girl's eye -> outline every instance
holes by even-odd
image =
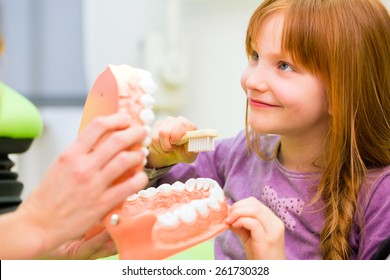
[[[283,71],[291,72],[295,70],[287,63],[285,62],[279,62],[278,68]]]

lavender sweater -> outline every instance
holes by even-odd
[[[223,187],[227,200],[230,205],[235,202],[251,196],[255,197],[270,208],[285,223],[285,251],[288,259],[322,259],[319,250],[319,236],[324,223],[324,213],[318,210],[322,206],[320,202],[313,205],[309,204],[315,192],[315,187],[318,183],[320,174],[292,172],[284,168],[276,159],[272,161],[263,161],[253,153],[248,153],[244,131],[234,137],[217,142],[216,150],[212,152],[200,153],[193,164],[177,164],[167,172],[167,169],[152,172],[150,186],[157,186],[163,183],[184,182],[190,178],[206,177],[214,179]],[[369,172],[370,190],[364,201],[364,240],[361,236],[361,228],[357,220],[353,226],[350,242],[352,249],[351,259],[369,259],[375,252],[380,242],[390,235],[390,167]],[[227,230],[215,238],[215,259],[247,259],[240,241],[231,231]],[[272,153],[279,139],[277,136],[270,136],[270,141],[266,149],[268,153]]]

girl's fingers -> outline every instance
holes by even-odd
[[[243,216],[249,216],[253,218],[260,218],[259,215],[268,209],[267,207],[266,207],[256,199],[251,197],[250,198],[244,199],[233,204],[230,209],[230,213],[226,221],[229,223],[232,223],[237,219]]]
[[[257,220],[262,225],[264,229],[264,233],[268,235],[272,235],[279,234],[279,232],[284,230],[284,225],[282,221],[266,206],[256,199],[252,197],[245,199],[240,201],[232,205],[231,210],[226,222],[232,224],[237,220],[243,217],[251,218]]]
[[[106,134],[114,131],[123,129],[127,128],[130,124],[131,119],[129,115],[122,113],[118,113],[111,115],[98,117],[96,118],[80,132],[78,139],[78,148],[80,153],[88,153],[101,139]]]
[[[169,137],[170,144],[175,145],[180,142],[180,141],[183,137],[187,131],[191,131],[197,129],[196,125],[191,122],[183,117],[178,117],[172,125],[173,126],[171,130],[170,139]]]
[[[265,237],[266,235],[265,228],[263,224],[257,220],[252,218],[248,218],[242,217],[244,218],[240,218],[234,222],[231,226],[234,233],[236,233],[243,243],[244,243],[250,238],[252,238],[254,242],[261,242],[261,239]]]
[[[187,131],[196,129],[196,126],[185,118],[181,117],[175,118],[169,117],[157,124],[153,132],[154,147],[155,147],[157,151],[164,152],[171,152],[176,148],[176,144],[180,141]]]
[[[185,127],[181,126],[174,121],[168,121],[170,120],[166,121],[158,132],[157,138],[158,144],[161,148],[161,150],[165,152],[169,152],[175,149],[176,147],[176,143],[180,141],[181,138],[185,135],[186,131]]]
[[[238,236],[242,243],[245,244],[246,241],[251,237],[251,233],[246,229],[238,226],[239,225],[231,225],[231,226],[230,230],[237,236]]]

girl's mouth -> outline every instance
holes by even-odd
[[[279,106],[275,105],[262,101],[250,98],[248,98],[249,105],[252,107],[261,108],[272,108],[277,107]]]

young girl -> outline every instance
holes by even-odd
[[[390,63],[390,17],[385,7],[378,0],[264,0],[253,14],[247,32],[246,48],[249,63],[241,78],[241,84],[247,96],[246,129],[234,138],[219,141],[214,152],[195,154],[187,152],[185,146],[175,146],[186,131],[196,129],[195,125],[182,117],[166,119],[157,126],[150,151],[148,167],[157,169],[150,173],[152,185],[207,176],[217,181],[224,189],[231,211],[226,221],[231,225],[231,231],[226,231],[215,239],[215,257],[219,259],[369,259],[390,233]]]

